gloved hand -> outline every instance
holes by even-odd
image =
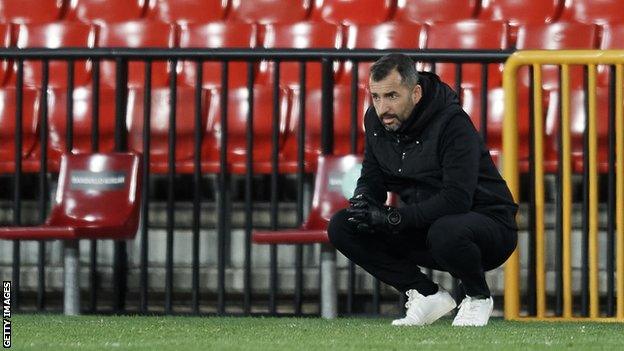
[[[379,231],[386,233],[394,233],[398,231],[401,220],[401,215],[397,209],[393,207],[383,205],[368,195],[364,194],[358,194],[349,200],[351,205],[347,210],[349,215],[348,221],[354,224],[358,232],[365,233],[372,233]]]

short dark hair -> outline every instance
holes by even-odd
[[[401,82],[411,88],[418,84],[419,77],[413,60],[404,54],[393,53],[385,55],[379,59],[371,66],[370,75],[373,81],[380,81],[389,75],[392,70],[396,69],[403,80]]]

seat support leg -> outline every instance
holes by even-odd
[[[321,317],[327,319],[335,319],[337,316],[337,300],[336,267],[336,251],[332,245],[324,243],[321,246]]]
[[[79,240],[65,240],[63,252],[64,260],[64,315],[80,315],[80,299],[79,276]]]

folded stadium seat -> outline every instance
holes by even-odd
[[[390,20],[396,9],[396,0],[367,0],[363,1],[349,0],[317,0],[314,3],[310,19],[331,22],[329,23],[350,25],[355,24],[375,24]]]
[[[357,122],[357,150],[351,150],[352,113],[351,109],[352,101],[351,86],[340,84],[334,87],[333,103],[334,119],[333,127],[334,145],[333,155],[346,155],[354,152],[360,154],[364,153],[364,115],[367,109],[371,104],[370,97],[366,89],[362,87],[358,87],[358,97],[356,114]],[[319,112],[322,100],[321,90],[307,91],[305,103],[305,153],[305,172],[313,172],[316,168],[316,162],[321,152],[321,137],[322,127]],[[301,121],[301,111],[299,101],[300,93],[299,89],[293,89],[292,106],[288,119],[289,125],[283,152],[286,159],[296,162],[298,153],[298,127]]]
[[[176,116],[175,167],[177,173],[192,173],[194,168],[195,112],[195,89],[179,86],[176,91],[177,95],[176,102]],[[150,148],[149,152],[150,172],[159,173],[166,173],[169,168],[168,160],[169,154],[169,114],[171,110],[170,98],[171,94],[169,89],[156,89],[151,91],[150,122]],[[144,151],[143,144],[144,112],[144,89],[135,89],[129,89],[128,98],[127,120],[128,132],[128,149],[141,155]],[[202,90],[200,110],[201,123],[200,130],[205,132],[207,111],[209,103],[209,91]]]
[[[262,24],[279,23],[289,23],[302,21],[308,18],[312,5],[312,0],[293,0],[289,1],[275,0],[257,0],[253,1],[233,1],[227,16],[228,20]]]
[[[149,0],[71,0],[69,4],[65,18],[71,20],[78,20],[84,22],[94,22],[99,24],[137,20],[143,17],[146,11]]]
[[[12,87],[0,88],[0,131],[0,173],[8,173],[15,171],[15,136],[16,114],[16,90]],[[22,120],[22,148],[21,152],[22,162],[22,170],[26,172],[33,172],[37,170],[39,166],[38,161],[26,161],[26,160],[36,145],[39,137],[38,130],[38,120],[40,104],[40,91],[30,88],[23,89]]]
[[[224,20],[228,9],[229,0],[151,0],[148,6],[147,18],[169,23],[176,23],[180,24],[193,23],[205,23]]]
[[[13,46],[12,29],[12,25],[5,23],[0,23],[0,48],[7,48]],[[10,65],[8,60],[0,60],[0,86],[4,85],[7,80],[9,76],[10,69]]]
[[[397,2],[397,8],[394,20],[405,22],[428,23],[442,21],[456,21],[474,18],[478,13],[480,6],[480,0],[466,0],[462,1],[452,0],[402,0]]]
[[[624,3],[620,0],[576,0],[572,1],[566,1],[561,15],[561,20],[570,20],[588,23],[594,23],[601,24],[622,22],[623,18],[622,15],[624,12]]]
[[[0,0],[0,23],[39,23],[56,21],[62,18],[64,10],[65,10],[66,2],[62,0]]]
[[[272,168],[271,162],[273,123],[273,88],[262,85],[255,85],[253,91],[253,148],[248,148],[246,139],[248,111],[249,111],[247,87],[237,87],[228,90],[227,125],[227,160],[228,170],[233,173],[242,174],[247,171],[246,162],[249,150],[253,150],[253,172],[266,174],[271,172]],[[202,171],[210,173],[220,172],[220,147],[223,136],[223,127],[221,121],[221,113],[220,88],[213,88],[211,93],[206,130],[202,146]],[[290,107],[290,92],[286,89],[280,89],[278,100],[280,107],[279,124],[278,150],[281,151],[285,136],[293,131],[286,131],[288,124],[287,118]],[[286,162],[280,152],[278,172],[283,173],[293,173],[297,171],[295,161]]]
[[[347,27],[346,48],[351,49],[417,49],[424,48],[425,40],[425,34],[423,29],[423,25],[414,23],[406,23],[390,21],[385,23],[370,25],[365,24],[361,25],[352,25]],[[358,68],[358,81],[360,86],[368,87],[369,73],[372,62],[360,62]],[[352,62],[345,62],[344,71],[341,75],[341,79],[340,83],[349,85],[352,78]]]
[[[42,24],[24,24],[18,25],[17,34],[17,48],[23,48],[95,48],[96,34],[95,26],[77,22],[55,22]],[[51,60],[49,64],[49,77],[48,86],[54,88],[62,88],[67,87],[68,67],[67,61],[61,60]],[[25,60],[24,65],[24,86],[42,87],[42,70],[43,66],[41,60]],[[74,85],[79,86],[88,84],[91,78],[91,62],[86,60],[79,60],[74,62]],[[13,74],[11,78],[13,85],[16,78],[16,67],[14,63]]]
[[[176,25],[153,21],[141,21],[131,21],[119,23],[113,23],[102,25],[99,32],[97,46],[102,47],[158,48],[171,48],[176,47]],[[169,63],[161,61],[154,61],[152,64],[152,88],[168,86],[169,78]],[[128,73],[128,87],[140,87],[144,86],[144,62],[129,62]],[[116,66],[114,61],[102,61],[101,66],[101,82],[106,85],[111,87],[115,87]]]
[[[257,44],[257,26],[254,24],[250,24],[242,22],[215,22],[206,24],[190,24],[181,26],[180,41],[179,46],[182,48],[254,48]],[[202,87],[207,88],[217,87],[221,86],[221,74],[222,70],[220,61],[206,61],[203,65],[203,72]],[[235,87],[246,86],[247,82],[247,62],[228,62],[228,78],[230,87]],[[196,62],[192,61],[184,61],[182,64],[182,70],[180,74],[179,84],[195,87],[196,71]]]

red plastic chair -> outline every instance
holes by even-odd
[[[0,0],[0,22],[5,23],[35,23],[52,22],[61,19],[63,13],[65,1],[61,0]]]
[[[262,24],[279,23],[288,23],[302,21],[308,18],[312,4],[312,0],[293,0],[289,1],[273,0],[257,0],[253,1],[233,1],[228,16],[228,20]]]
[[[32,227],[0,227],[0,239],[11,240],[42,240],[103,239],[125,240],[134,238],[138,229],[141,193],[141,167],[140,156],[129,153],[111,153],[107,154],[67,154],[62,156],[58,187],[50,215],[44,224]]]
[[[348,27],[346,39],[346,48],[351,49],[416,49],[424,48],[425,42],[425,34],[423,29],[424,25],[413,23],[389,22],[373,25],[353,25]],[[358,81],[361,86],[368,86],[369,73],[372,62],[360,62],[358,68]],[[352,77],[352,64],[347,61],[342,78],[343,83],[349,85]]]
[[[57,22],[41,24],[23,24],[18,26],[17,37],[17,48],[66,48],[70,47],[83,48],[95,48],[96,33],[93,26],[77,22]],[[67,73],[68,65],[66,61],[57,60],[49,62],[49,86],[53,88],[62,88],[67,86]],[[42,64],[40,60],[26,60],[24,64],[24,85],[38,87],[42,86]],[[87,84],[91,78],[91,62],[84,60],[74,61],[74,84],[78,86]],[[12,82],[16,81],[15,74],[12,74]],[[14,66],[13,71],[17,71]]]
[[[277,231],[263,231],[257,230],[253,232],[252,238],[255,243],[266,244],[294,244],[317,243],[328,243],[327,228],[330,219],[338,211],[349,206],[348,200],[352,195],[355,185],[360,173],[362,157],[353,155],[343,156],[318,156],[318,169],[315,181],[312,208],[308,217],[301,227]]]
[[[555,22],[559,17],[563,8],[564,1],[560,0],[546,0],[534,1],[512,0],[491,0],[482,2],[482,8],[478,15],[479,19],[491,20],[508,21],[511,25],[516,25],[528,23],[548,23]]]
[[[98,40],[98,47],[120,47],[143,48],[172,48],[176,46],[176,25],[152,21],[130,21],[128,22],[108,24],[101,27]],[[159,87],[168,86],[169,76],[169,63],[156,61],[152,63],[152,87]],[[129,62],[128,75],[128,87],[140,87],[144,86],[144,62]],[[109,61],[102,61],[100,73],[102,82],[111,87],[115,86],[116,69],[115,62]]]
[[[396,9],[396,1],[392,0],[332,0],[321,0],[315,2],[312,10],[311,19],[325,21],[336,24],[376,24],[390,20]]]
[[[0,48],[7,48],[13,46],[12,29],[12,25],[5,23],[0,23]],[[9,60],[3,59],[5,60],[0,60],[0,86],[4,85],[7,80],[9,76],[10,69]]]
[[[205,23],[224,20],[228,9],[229,4],[229,0],[155,0],[150,2],[147,15],[147,18],[169,23],[175,22],[180,24],[189,23]]]
[[[586,23],[596,23],[601,24],[622,22],[623,18],[622,15],[624,12],[624,3],[619,0],[576,0],[572,1],[566,1],[561,17],[565,20],[573,20]]]
[[[15,135],[16,113],[16,89],[9,87],[0,89],[0,131],[0,173],[8,173],[15,171]],[[22,145],[21,156],[24,161],[22,163],[22,171],[31,172],[38,170],[38,162],[29,162],[25,161],[33,150],[38,140],[38,123],[40,103],[40,93],[38,89],[23,89],[22,120]]]
[[[182,26],[180,38],[180,47],[185,48],[255,48],[257,44],[257,25],[240,22],[215,22],[206,24],[191,24]],[[202,86],[205,88],[221,87],[221,62],[215,61],[206,61],[203,65],[203,75]],[[246,86],[247,82],[247,63],[241,62],[228,62],[228,71],[229,87],[235,87]],[[196,63],[191,61],[184,61],[182,68],[180,83],[194,87],[196,76]]]
[[[168,136],[169,128],[169,114],[171,109],[170,98],[172,92],[168,89],[156,89],[151,91],[150,142],[150,172],[159,173],[166,173],[169,168],[168,162],[169,152],[168,148],[169,142]],[[193,169],[195,118],[195,89],[178,86],[177,90],[176,111],[176,145],[175,168],[178,173],[191,173]],[[143,153],[143,146],[144,110],[143,103],[145,91],[141,89],[130,89],[128,96],[127,123],[129,128],[128,135],[128,145],[130,150],[139,153]],[[206,127],[207,110],[209,105],[209,91],[203,90],[200,109],[201,119],[201,130],[204,131]]]
[[[84,22],[108,23],[129,21],[139,19],[143,17],[146,11],[149,0],[73,0],[70,4],[66,18],[72,20],[78,20]]]
[[[237,174],[243,174],[247,171],[246,162],[249,148],[246,143],[248,103],[248,92],[245,86],[228,90],[227,138],[228,142],[227,151],[227,164],[230,172]],[[272,150],[273,114],[273,93],[271,87],[256,85],[253,92],[253,172],[266,174],[272,172],[271,157]],[[222,135],[220,89],[211,89],[210,105],[207,120],[207,129],[202,147],[202,171],[210,173],[220,172],[220,149]],[[290,99],[289,92],[285,89],[280,89],[280,95],[278,99],[280,105],[278,150],[281,150],[286,133],[287,121]],[[280,152],[279,173],[291,173],[296,171],[296,164],[285,164]]]
[[[395,16],[395,20],[405,22],[428,23],[440,21],[454,21],[470,19],[475,17],[479,10],[480,5],[480,1],[476,0],[464,0],[460,1],[454,0],[404,0],[398,2],[398,4]]]

